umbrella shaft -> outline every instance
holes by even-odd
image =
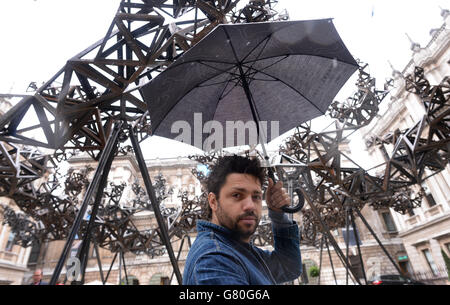
[[[261,138],[259,126],[260,119],[257,112],[256,108],[254,104],[250,89],[241,64],[237,64],[240,72],[240,76],[242,83],[243,88],[250,106],[253,118],[256,124],[258,137],[260,141],[263,151],[264,157],[268,171],[269,179],[270,177],[275,184],[277,182],[272,167],[270,167],[269,158],[264,144],[265,140],[264,138]],[[289,213],[294,213],[302,209],[304,201],[304,197],[298,194],[299,199],[299,203],[294,207],[290,207],[286,206],[282,208],[283,211]]]
[[[261,137],[260,130],[260,119],[258,113],[254,104],[250,89],[245,75],[241,63],[237,66],[239,67],[240,75],[245,94],[249,103],[253,118],[256,124],[258,139],[259,139],[262,146],[264,157],[267,162],[269,160],[268,155],[264,145],[265,139],[264,137]],[[272,175],[273,177],[273,172]]]
[[[253,100],[249,86],[241,64],[239,64],[238,67],[240,72],[240,76],[242,83],[243,88],[250,106],[250,107],[254,121],[255,121],[257,130],[258,138],[260,141],[262,148],[264,156],[265,161],[268,163],[269,159],[264,143],[265,139],[261,137],[259,125],[260,121],[260,119],[255,106]],[[273,171],[271,167],[268,167],[268,169],[269,177],[275,182],[276,182]]]
[[[255,105],[254,105],[252,97],[248,83],[241,64],[239,64],[238,67],[240,72],[240,76],[242,83],[243,88],[250,106],[253,118],[256,124],[258,135],[259,137],[259,130],[260,132],[259,125],[260,119],[257,112]]]

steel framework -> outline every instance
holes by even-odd
[[[157,75],[220,23],[256,22],[287,18],[275,11],[276,1],[266,0],[250,1],[244,5],[238,0],[123,0],[104,38],[73,57],[48,81],[40,87],[34,86],[34,94],[25,96],[0,119],[0,194],[13,198],[19,207],[31,220],[6,208],[6,220],[19,234],[18,242],[28,246],[33,239],[66,239],[66,244],[51,281],[53,285],[58,278],[76,235],[84,236],[78,254],[84,274],[90,244],[107,248],[121,255],[119,261],[125,266],[124,253],[129,251],[157,256],[167,249],[177,280],[181,282],[177,261],[173,250],[170,241],[176,237],[183,242],[192,230],[196,219],[206,217],[202,208],[207,203],[205,195],[194,198],[181,194],[181,209],[167,209],[161,203],[165,191],[164,184],[159,178],[154,186],[147,172],[139,143],[151,135],[151,116],[139,93],[140,86]],[[291,194],[301,192],[309,206],[302,211],[302,242],[322,247],[332,244],[342,263],[351,271],[351,262],[339,247],[330,232],[333,228],[354,226],[355,217],[360,217],[393,263],[397,267],[360,212],[366,203],[376,209],[389,207],[403,214],[420,204],[422,193],[414,193],[411,186],[420,184],[429,177],[443,170],[449,163],[449,102],[450,82],[448,77],[434,87],[425,78],[423,69],[417,67],[414,73],[405,77],[408,91],[418,95],[427,113],[422,120],[409,129],[371,140],[368,145],[380,145],[387,162],[378,166],[384,169],[384,175],[374,176],[350,159],[340,148],[356,130],[369,124],[378,113],[379,105],[388,94],[393,81],[389,81],[378,91],[365,63],[360,63],[357,91],[343,103],[334,102],[327,113],[334,121],[335,128],[318,133],[312,131],[310,124],[304,124],[280,147],[281,161],[277,166],[277,175],[289,188]],[[145,186],[134,185],[136,197],[133,207],[123,208],[119,203],[123,186],[113,184],[107,189],[107,178],[114,156],[120,153],[134,153],[138,162]],[[99,162],[92,181],[88,183],[87,172],[69,172],[64,185],[65,198],[55,195],[62,178],[56,165],[76,151],[83,151]],[[133,225],[132,215],[142,209],[153,209],[159,228],[140,231]],[[263,221],[253,241],[262,246],[273,242],[267,220]],[[208,166],[217,158],[217,154],[191,157]],[[31,146],[55,149],[56,153],[51,156],[42,153]],[[81,203],[76,199],[82,190],[86,192]],[[204,178],[201,172],[193,171],[201,182]],[[132,146],[120,145],[127,139],[131,140]],[[36,124],[28,122],[30,115],[36,118]],[[174,23],[166,23],[166,18],[175,19]],[[360,282],[352,270],[353,281]],[[342,167],[343,161],[354,166]],[[84,219],[89,209],[91,218]]]

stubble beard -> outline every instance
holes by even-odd
[[[246,240],[254,234],[258,226],[260,221],[260,217],[258,217],[255,213],[251,212],[240,215],[235,219],[232,218],[222,210],[220,202],[218,200],[218,207],[216,212],[216,216],[218,221],[220,225],[229,229],[234,233],[242,240]],[[243,217],[251,216],[256,218],[255,224],[251,227],[241,224],[240,221]]]

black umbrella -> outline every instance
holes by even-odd
[[[324,114],[332,100],[351,75],[357,70],[358,65],[341,40],[330,18],[318,20],[219,25],[196,45],[183,54],[167,69],[141,88],[141,92],[149,110],[153,134],[182,141],[203,149],[210,138],[209,148],[219,148],[247,144],[260,140],[266,158],[264,143],[293,128],[304,122]],[[235,122],[256,122],[257,136],[252,138],[251,134],[238,137],[239,130],[227,128],[234,122],[234,126],[241,126]],[[190,127],[189,133],[185,133],[180,136],[180,131],[183,126]],[[198,125],[200,116],[202,122],[215,122],[204,127]],[[220,144],[220,135],[220,131],[225,138]],[[260,122],[267,122],[266,126]]]

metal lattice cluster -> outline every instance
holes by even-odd
[[[199,41],[219,24],[226,23],[257,22],[277,19],[277,13],[273,8],[277,1],[271,0],[250,1],[245,7],[240,0],[157,1],[145,0],[123,0],[105,37],[70,59],[65,66],[48,81],[36,90],[34,94],[24,98],[0,119],[0,139],[9,143],[17,143],[57,149],[78,149],[87,152],[97,160],[106,142],[114,120],[121,119],[134,122],[138,126],[139,138],[143,140],[150,135],[150,120],[146,105],[137,90],[140,83],[150,80],[164,70],[178,57]],[[31,111],[39,121],[34,126],[27,126],[24,119]],[[44,135],[40,140],[36,140],[32,135],[36,130]],[[175,19],[174,23],[167,23],[166,18]],[[193,19],[177,21],[180,17]]]
[[[21,191],[22,188],[26,188],[28,184],[44,176],[47,170],[47,161],[49,160],[49,156],[43,154],[38,150],[36,148],[26,147],[0,141],[0,196],[10,196]]]
[[[42,183],[39,188],[33,191],[34,196],[14,197],[17,205],[21,211],[17,212],[8,207],[4,207],[4,220],[16,235],[14,243],[27,247],[34,242],[40,242],[66,239],[78,209],[80,196],[86,189],[89,182],[89,174],[93,169],[88,167],[80,170],[69,170],[65,177],[59,177],[65,184],[46,182]],[[136,181],[131,187],[136,196],[125,202],[122,198],[126,183],[117,184],[111,183],[104,193],[102,202],[96,220],[96,226],[92,233],[96,244],[113,252],[123,251],[138,254],[146,254],[152,256],[164,254],[164,245],[160,239],[158,229],[153,225],[151,229],[138,227],[135,223],[137,214],[141,212],[151,210],[147,194]],[[167,221],[171,223],[170,235],[181,238],[192,230],[195,225],[197,211],[201,209],[195,205],[198,200],[189,200],[187,194],[183,192],[181,196],[182,204],[180,210],[174,209],[165,215]],[[162,202],[172,193],[172,189],[167,187],[165,178],[161,175],[156,175],[154,185],[157,195],[158,202]],[[85,234],[88,218],[82,224],[81,234]],[[63,190],[65,195],[55,195]],[[177,214],[176,219],[168,220]]]
[[[273,8],[278,1],[270,0],[241,1],[219,0],[174,1],[124,0],[121,4],[104,38],[100,40],[70,59],[62,69],[39,88],[34,82],[29,88],[35,94],[26,96],[0,118],[0,195],[6,195],[14,199],[21,210],[43,224],[44,232],[35,235],[37,239],[64,239],[77,211],[79,195],[89,183],[87,176],[88,172],[70,171],[65,178],[63,192],[59,188],[59,183],[63,177],[52,176],[53,181],[47,180],[37,188],[30,183],[49,174],[46,167],[48,159],[56,164],[67,159],[69,155],[81,151],[87,152],[92,158],[98,160],[116,121],[124,120],[133,124],[140,142],[151,135],[151,120],[147,108],[138,91],[139,85],[153,78],[165,69],[178,57],[199,41],[220,23],[256,22],[287,18],[287,14],[279,15]],[[118,203],[122,190],[116,185],[110,191],[105,193],[107,205],[103,207],[103,230],[98,239],[99,244],[114,251],[120,247],[122,251],[151,251],[150,243],[162,244],[156,231],[137,232],[131,223],[132,216],[143,208],[150,208],[148,197],[140,186],[133,186],[137,193],[133,201],[133,209],[121,207]],[[199,209],[196,203],[202,199],[191,200],[182,194],[181,210],[167,210],[165,217],[173,226],[170,235],[179,237],[191,230]],[[54,156],[36,154],[24,145],[56,149]],[[116,154],[126,154],[132,152],[131,147],[120,147]],[[36,123],[29,125],[29,117],[35,117]],[[157,190],[163,190],[164,185],[155,185]],[[174,23],[167,23],[166,19],[175,19]],[[132,239],[140,241],[133,244]]]
[[[406,77],[407,90],[418,95],[422,100],[427,113],[417,124],[406,130],[387,135],[383,139],[375,138],[371,144],[378,145],[384,154],[386,161],[377,168],[384,168],[382,176],[371,175],[347,156],[340,147],[345,144],[345,132],[355,130],[368,125],[377,114],[379,104],[387,94],[392,82],[388,81],[382,91],[376,91],[374,81],[364,70],[368,65],[362,65],[360,71],[360,76],[357,83],[358,91],[354,96],[358,99],[349,99],[350,103],[333,103],[330,108],[330,116],[337,118],[340,124],[336,124],[336,130],[314,134],[307,124],[299,127],[296,133],[281,147],[280,152],[296,159],[304,165],[299,172],[298,176],[308,197],[312,199],[326,225],[331,229],[345,227],[345,207],[359,210],[367,204],[376,209],[391,208],[400,213],[404,214],[421,205],[424,194],[423,189],[416,191],[414,185],[420,186],[429,177],[441,171],[448,165],[450,140],[449,127],[450,110],[449,103],[449,78],[445,78],[439,86],[430,86],[421,68],[416,68],[414,74]],[[318,219],[312,215],[311,210],[304,210],[303,215],[303,240],[317,245],[317,237],[321,230]],[[342,167],[344,159],[351,167]]]

